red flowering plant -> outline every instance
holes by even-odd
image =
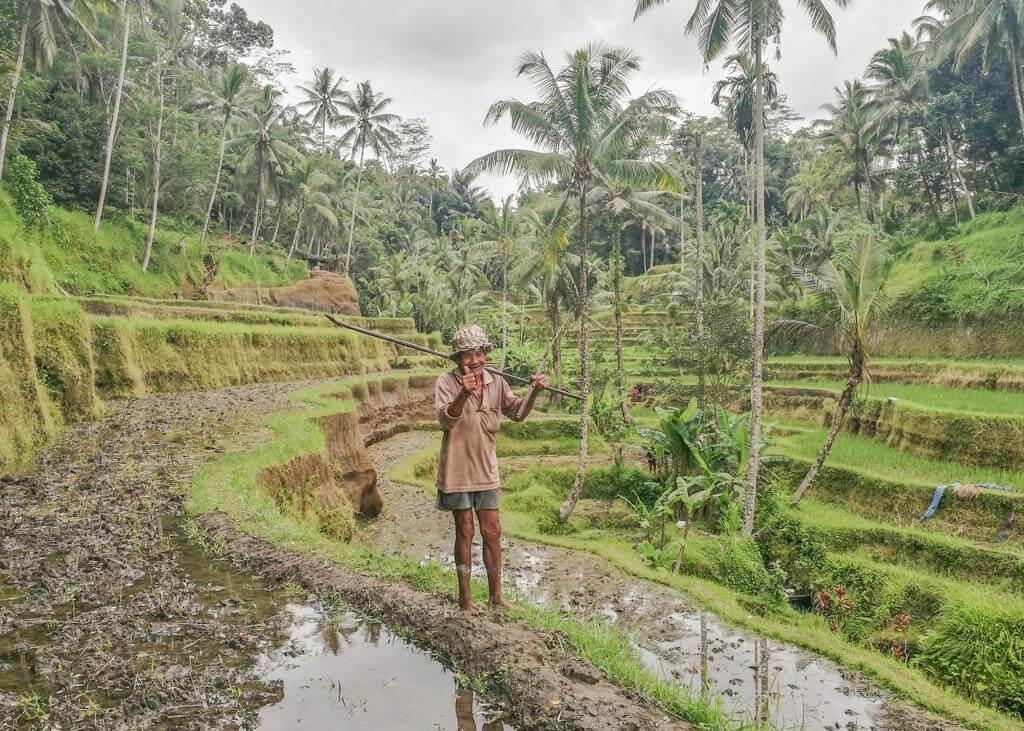
[[[831,632],[838,632],[844,620],[853,615],[853,608],[844,586],[837,586],[830,592],[826,590],[819,590],[814,597],[814,611],[825,619]]]

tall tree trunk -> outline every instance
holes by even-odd
[[[935,200],[934,195],[925,170],[925,166],[923,154],[921,148],[921,142],[919,138],[918,143],[918,148],[915,154],[921,177],[922,186],[925,190],[930,210],[933,215],[937,216],[939,212]]]
[[[698,386],[698,407],[703,414],[707,407],[706,364],[705,320],[704,253],[703,188],[702,172],[703,168],[703,135],[699,130],[695,135],[694,165],[695,169],[696,262],[695,267],[697,288],[696,329],[698,360],[697,366]]]
[[[842,425],[854,395],[862,380],[854,367],[854,371],[849,379],[847,385],[841,395],[828,432],[822,446],[801,483],[791,497],[793,503],[799,502],[812,484],[824,463],[830,451],[834,441]]]
[[[958,181],[967,203],[970,215],[972,220],[976,218],[976,213],[972,194],[959,168],[949,128],[945,128],[945,135],[949,160],[952,173]]]
[[[296,227],[288,254],[286,260],[286,265],[290,263],[296,249],[300,236],[305,210],[305,206],[299,205]]]
[[[114,99],[114,103],[106,145],[104,165],[98,202],[93,224],[94,231],[98,231],[102,218],[108,186],[113,149],[118,129],[120,108],[128,56],[128,47],[130,31],[130,15],[127,0],[122,0],[122,11],[124,15],[124,23],[120,64]]]
[[[281,196],[278,196],[277,213],[276,220],[271,242],[272,245],[276,245],[280,230],[284,211],[284,205],[282,200],[280,200]]]
[[[640,232],[640,241],[642,265],[642,270],[645,275],[647,272],[647,260],[646,237],[646,232],[644,226],[641,224],[639,228]]]
[[[615,229],[613,244],[612,276],[613,280],[613,303],[615,334],[616,377],[616,389],[623,421],[628,423],[630,419],[624,396],[624,369],[622,339],[622,281],[623,269],[621,253],[621,229],[618,225],[618,221],[613,218],[613,225]]]
[[[552,370],[555,382],[559,388],[563,388],[562,360],[561,353],[561,333],[560,314],[557,300],[556,298],[551,306],[551,321],[553,336],[551,351],[552,363]],[[560,404],[562,397],[556,395],[555,402]]]
[[[756,233],[755,246],[756,292],[754,342],[751,387],[751,413],[749,427],[750,435],[746,493],[744,497],[743,518],[743,533],[749,537],[753,532],[760,461],[761,426],[763,407],[763,370],[765,319],[765,252],[766,244],[765,177],[764,72],[762,60],[764,42],[763,29],[757,29],[755,40],[756,87],[755,94],[755,137]]]
[[[223,167],[226,147],[226,139],[232,113],[230,109],[225,111],[224,119],[220,138],[218,162],[214,181],[209,203],[204,222],[201,238],[201,242],[205,242],[207,237],[213,209],[216,199]]]
[[[1021,134],[1024,138],[1024,97],[1022,97],[1022,86],[1021,82],[1019,50],[1016,34],[1008,31],[1007,36],[1014,96]],[[1011,9],[1009,3],[1003,2],[1003,13],[1007,29],[1016,29],[1017,25]]]
[[[18,55],[10,89],[3,127],[0,133],[0,180],[2,180],[7,145],[16,101],[17,91],[24,65],[24,58],[27,42],[28,29],[29,25],[27,21],[22,25],[20,37]]]
[[[161,182],[162,144],[162,137],[165,107],[163,85],[163,70],[159,45],[156,53],[157,75],[157,87],[159,99],[159,111],[154,150],[153,194],[149,228],[147,235],[145,250],[141,271],[146,272],[150,262],[156,229]]]
[[[255,198],[253,214],[253,224],[250,245],[250,257],[255,256],[257,247],[258,236],[260,227],[260,219],[263,190],[263,154],[261,149],[257,154],[256,165],[256,173],[257,177],[256,181]]]
[[[579,289],[580,299],[579,355],[581,410],[579,425],[579,453],[574,481],[567,499],[560,509],[560,517],[563,522],[569,519],[580,497],[588,461],[589,393],[589,335],[588,238],[586,208],[586,180],[580,180],[579,187],[580,281]]]
[[[507,313],[508,293],[508,258],[507,245],[502,244],[502,279],[503,283],[502,292],[502,333],[501,337],[502,349],[502,354],[500,364],[500,370],[504,370],[507,360],[508,334],[508,317]]]
[[[350,269],[351,259],[354,237],[354,230],[358,200],[360,190],[365,150],[365,140],[361,146],[360,154],[359,167],[357,174],[357,183],[353,199],[350,228],[346,258],[345,274],[351,279]]]

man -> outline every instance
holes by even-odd
[[[493,348],[483,330],[478,325],[470,325],[457,331],[454,337],[452,358],[459,366],[438,379],[435,397],[438,419],[444,431],[438,466],[436,508],[454,513],[455,541],[454,553],[459,585],[459,606],[466,612],[478,612],[470,595],[471,547],[474,534],[473,512],[476,512],[483,541],[483,556],[488,578],[489,602],[492,608],[508,606],[502,597],[500,529],[498,499],[500,485],[495,442],[502,415],[515,421],[523,421],[531,412],[538,394],[547,387],[546,377],[538,375],[531,376],[532,390],[525,399],[514,396],[506,381],[485,369],[488,352]]]

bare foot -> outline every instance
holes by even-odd
[[[495,598],[497,599],[492,598],[489,602],[489,607],[493,610],[508,610],[513,608],[511,604],[510,604],[501,597]]]
[[[459,606],[461,610],[465,613],[469,615],[478,615],[480,612],[479,608],[470,600],[464,601],[466,602],[460,601]]]

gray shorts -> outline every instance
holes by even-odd
[[[436,509],[451,512],[462,510],[497,510],[499,506],[499,488],[467,492],[459,492],[445,493],[438,490],[436,504]]]

